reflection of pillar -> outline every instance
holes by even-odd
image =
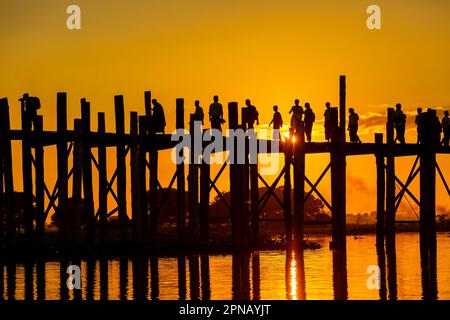
[[[148,259],[145,257],[139,256],[132,259],[133,277],[133,290],[134,300],[143,301],[147,299],[148,289]],[[153,269],[152,271],[152,277],[153,275]]]
[[[16,282],[16,267],[15,263],[9,262],[7,264],[7,284],[8,300],[15,300]]]
[[[178,280],[179,296],[179,300],[182,301],[186,300],[186,260],[185,256],[179,256],[178,259]]]
[[[34,286],[33,267],[33,263],[32,263],[28,261],[25,264],[25,273],[24,277],[25,285],[25,300],[28,301],[32,301],[34,296]]]
[[[397,300],[397,279],[396,260],[396,256],[395,243],[394,241],[394,245],[387,245],[386,247],[387,263],[388,274],[387,278],[388,278],[389,300]]]
[[[242,294],[242,299],[245,300],[249,300],[250,298],[250,254],[246,253],[245,252],[242,256],[241,263],[241,274]]]
[[[0,260],[0,280],[1,278],[0,285],[0,301],[3,301],[4,299],[4,288],[5,290],[4,285],[4,265],[2,260]]]
[[[86,288],[86,301],[90,301],[94,300],[95,280],[95,274],[97,261],[96,260],[92,258],[88,258],[86,261],[86,274],[87,272],[86,279],[86,283],[87,281]]]
[[[202,300],[210,300],[211,295],[210,282],[209,256],[207,255],[203,255],[200,257],[201,261],[201,296]]]
[[[128,296],[128,258],[121,257],[119,262],[120,266],[119,265],[120,270],[119,279],[120,284],[119,285],[120,287],[119,292],[120,290],[120,295],[119,299],[122,300],[127,300]]]
[[[82,288],[78,289],[74,289],[73,293],[74,295],[74,300],[79,301],[83,300],[82,299]],[[80,266],[80,271],[81,269],[81,260],[80,260],[77,258],[72,261],[72,265]],[[45,270],[44,271],[45,273]]]
[[[151,299],[154,300],[158,300],[159,298],[159,261],[158,257],[151,257],[150,260],[151,280]],[[146,271],[148,267],[148,266],[147,262],[146,265]],[[148,278],[147,280],[148,276],[147,275],[146,282],[147,284]]]
[[[347,300],[348,298],[347,276],[346,257],[346,251],[341,251],[333,250],[333,278],[334,300]]]
[[[68,262],[67,260],[63,258],[60,262],[60,300],[63,301],[68,300],[69,296],[68,295],[67,281],[68,277],[67,270],[68,266]],[[9,273],[8,271],[8,275],[9,277]]]
[[[386,263],[385,250],[384,245],[378,245],[376,246],[377,250],[377,253],[378,265],[380,269],[380,287],[379,292],[380,300],[386,300],[387,298],[386,276]]]
[[[101,257],[100,262],[100,300],[108,300],[108,263],[107,259]]]
[[[290,249],[286,251],[286,292],[288,300],[306,300],[306,285],[305,281],[304,258],[304,252],[301,246],[295,246]]]
[[[247,252],[242,254],[237,254],[233,255],[232,262],[232,300],[250,300],[250,256]]]
[[[200,296],[200,285],[199,264],[199,257],[197,256],[189,256],[188,259],[189,264],[190,286],[190,300],[199,300]]]
[[[260,286],[260,280],[261,282],[260,275],[260,257],[259,252],[255,252],[253,253],[252,254],[252,299],[257,301],[261,299]]]

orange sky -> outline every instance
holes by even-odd
[[[410,0],[387,1],[277,0],[182,1],[94,0],[63,1],[1,0],[0,5],[0,60],[2,64],[2,76],[0,80],[0,95],[9,98],[12,116],[12,126],[18,128],[20,123],[18,98],[25,91],[40,97],[45,128],[51,130],[56,128],[56,91],[67,91],[69,99],[69,127],[80,114],[79,99],[84,97],[91,101],[93,130],[97,129],[95,112],[106,111],[107,130],[114,130],[113,95],[124,94],[126,111],[143,111],[143,90],[151,90],[165,107],[169,131],[175,126],[175,98],[184,97],[186,101],[186,115],[193,110],[193,101],[198,98],[206,108],[214,94],[219,94],[222,102],[239,101],[241,106],[247,97],[259,108],[263,124],[270,122],[272,105],[277,104],[288,123],[287,112],[295,98],[310,102],[320,121],[324,103],[329,100],[336,106],[338,102],[338,75],[348,75],[348,104],[355,107],[361,118],[361,139],[373,141],[373,132],[383,131],[385,108],[401,101],[406,111],[413,113],[418,106],[444,109],[450,107],[450,44],[448,40],[450,3],[445,0],[426,1]],[[375,168],[373,156],[348,158],[349,212],[375,211]],[[82,30],[69,32],[66,27],[66,7],[74,2],[82,8]],[[382,8],[382,30],[371,31],[366,28],[366,7],[376,3]],[[309,156],[306,172],[313,180],[327,164],[328,156]],[[53,186],[55,175],[53,153],[49,148],[46,182]],[[161,161],[161,182],[166,186],[171,177],[166,174],[173,166],[167,161]],[[398,161],[399,176],[405,176],[413,159]],[[439,185],[438,204],[446,206],[448,199]],[[16,190],[21,188],[20,166],[15,166]],[[445,172],[450,161],[443,157],[440,164]],[[321,141],[322,137],[318,122],[314,138]],[[329,196],[328,179],[320,189]],[[20,148],[16,145],[14,151],[18,164],[20,160]],[[227,189],[228,178],[224,177],[218,186]],[[414,141],[414,128],[410,128],[408,139]]]

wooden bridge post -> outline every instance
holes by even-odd
[[[250,201],[249,196],[250,195],[249,190],[249,172],[250,174],[249,165],[249,139],[247,135],[245,135],[244,146],[244,164],[239,164],[239,177],[241,177],[240,205],[242,209],[241,219],[242,231],[243,246],[247,248],[250,237],[249,220],[249,205],[248,205]],[[247,119],[247,108],[241,108],[241,124],[240,128],[246,133],[248,129],[247,122],[244,120]]]
[[[188,180],[188,192],[189,214],[189,237],[193,244],[198,244],[199,238],[199,210],[198,203],[199,197],[198,186],[198,154],[196,154],[196,141],[195,115],[191,113],[190,118],[190,131],[191,139],[190,158]]]
[[[141,239],[146,243],[148,234],[148,209],[148,199],[146,183],[147,164],[146,166],[147,158],[146,142],[147,134],[147,121],[146,116],[139,116],[139,150],[138,157],[139,179],[139,190],[140,200],[139,198],[140,218],[141,223],[139,226],[139,238],[142,237]]]
[[[421,246],[429,250],[436,246],[436,191],[436,154],[434,149],[441,141],[435,141],[434,133],[436,132],[436,123],[437,119],[436,110],[428,110],[423,116],[423,148],[419,154],[420,158],[420,232]]]
[[[152,239],[155,240],[158,233],[158,171],[158,151],[156,146],[152,145],[150,149],[149,156],[149,170],[150,174],[149,181],[149,204],[151,220],[151,229],[150,231]],[[150,139],[154,139],[156,135],[152,132],[151,127],[149,129],[150,135]]]
[[[82,157],[83,169],[83,184],[84,208],[87,225],[87,241],[92,244],[95,240],[95,234],[96,224],[94,212],[93,190],[92,179],[92,166],[91,151],[90,128],[91,121],[90,116],[90,103],[83,98],[81,101],[82,128],[83,142],[83,153]]]
[[[65,239],[68,240],[77,242],[81,241],[82,212],[82,208],[83,200],[82,202],[83,157],[83,143],[82,138],[83,124],[81,119],[74,119],[74,134],[73,159],[72,200],[70,210],[62,216],[62,222],[66,227]]]
[[[145,111],[145,115],[147,120],[150,121],[151,117],[151,91],[145,91],[144,94],[144,99]]]
[[[345,76],[340,76],[340,92],[339,121],[338,132],[332,140],[331,161],[331,180],[332,214],[332,247],[340,251],[345,251],[346,247],[346,155],[342,150],[346,140],[345,131],[346,133],[346,87]],[[337,124],[337,119],[333,119],[333,123]]]
[[[283,198],[284,208],[285,234],[286,232],[286,245],[289,247],[292,243],[292,217],[291,194],[291,176],[292,154],[292,137],[293,131],[291,128],[289,137],[283,144],[285,163],[284,186]]]
[[[33,211],[33,196],[32,173],[32,152],[29,140],[31,136],[32,124],[32,119],[30,118],[25,110],[25,101],[21,101],[21,120],[23,137],[22,144],[22,166],[23,188],[23,206],[25,239],[28,243],[32,241],[33,225],[34,216]]]
[[[259,215],[259,198],[258,163],[250,164],[250,200],[251,204],[250,206],[251,228],[251,245],[256,249],[259,245],[259,226],[260,222]],[[256,160],[258,161],[258,156],[256,156]]]
[[[209,241],[209,216],[210,194],[210,190],[209,192],[210,184],[210,160],[207,156],[203,154],[203,147],[202,149],[202,161],[200,167],[200,238],[201,242],[206,243]]]
[[[130,158],[131,180],[131,200],[132,214],[133,236],[133,240],[140,243],[143,241],[142,218],[140,207],[140,197],[141,197],[139,185],[140,174],[139,169],[139,152],[138,145],[139,141],[138,134],[138,112],[130,112],[130,134],[131,138],[130,143]]]
[[[377,241],[376,239],[377,246],[384,247],[385,227],[385,185],[386,181],[385,174],[385,168],[384,155],[379,152],[375,154],[376,159],[377,173],[377,222],[376,227]],[[380,148],[383,143],[383,134],[377,133],[375,136],[375,142]]]
[[[45,198],[44,181],[44,149],[43,145],[40,140],[35,147],[35,177],[36,217],[36,229],[37,241],[39,245],[42,245],[44,241],[45,229],[44,202]],[[35,131],[38,136],[43,132],[43,116],[37,116],[35,122]]]
[[[114,97],[115,107],[115,111],[116,133],[119,136],[120,142],[117,146],[116,150],[117,160],[117,181],[118,213],[120,224],[120,237],[122,241],[126,240],[127,223],[128,217],[127,218],[126,197],[126,156],[125,145],[123,141],[125,133],[124,108],[124,100],[122,95],[118,95]]]
[[[185,237],[185,213],[186,209],[185,200],[185,164],[184,162],[177,165],[176,169],[177,197],[177,232],[178,240],[179,244],[183,244]],[[176,99],[176,130],[184,130],[185,126],[184,119],[184,99]],[[208,192],[209,195],[209,189]]]
[[[0,143],[2,150],[3,169],[4,181],[3,179],[4,187],[4,198],[3,200],[5,204],[4,208],[6,211],[6,245],[11,246],[15,245],[16,235],[16,228],[13,203],[14,203],[14,186],[12,166],[12,161],[11,140],[9,136],[10,132],[10,121],[8,100],[5,98],[0,100],[1,121],[0,132],[4,134],[5,136]]]
[[[98,165],[99,193],[98,210],[99,214],[101,242],[105,242],[106,238],[107,220],[108,220],[107,213],[108,215],[107,196],[108,193],[107,188],[107,158],[106,149],[105,145],[98,145]],[[98,116],[98,128],[97,130],[99,135],[104,136],[106,131],[105,118],[105,113],[99,111]]]
[[[229,151],[233,156],[234,158],[230,164],[229,162],[230,178],[230,191],[231,213],[232,237],[232,241],[234,249],[237,250],[241,248],[241,235],[242,229],[240,217],[241,217],[241,211],[239,205],[238,197],[240,196],[240,192],[241,182],[238,176],[239,174],[239,169],[236,163],[236,139],[234,139],[234,149]],[[230,102],[228,105],[228,112],[229,130],[236,130],[238,127],[238,102]]]
[[[293,213],[294,221],[294,239],[297,245],[301,247],[303,246],[304,231],[304,227],[305,185],[305,158],[304,145],[305,141],[304,132],[304,123],[301,123],[299,132],[295,132],[294,153],[294,160],[293,164],[294,170],[294,215]]]
[[[395,200],[396,196],[395,183],[395,159],[394,150],[395,146],[394,135],[394,124],[393,120],[394,114],[394,108],[389,108],[387,113],[386,136],[387,140],[388,152],[386,158],[386,241],[388,246],[395,247]]]
[[[58,214],[60,217],[63,239],[68,239],[70,225],[64,222],[66,221],[65,216],[68,215],[68,171],[67,126],[67,95],[64,91],[57,93],[57,131],[58,135],[57,152],[57,167],[58,175],[57,179],[58,195]]]

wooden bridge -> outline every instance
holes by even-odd
[[[10,129],[9,105],[6,98],[0,100],[0,204],[2,219],[0,237],[2,247],[13,248],[20,236],[31,244],[44,245],[47,217],[52,210],[61,216],[60,234],[64,243],[71,246],[85,241],[92,244],[105,238],[108,228],[108,221],[111,216],[118,214],[121,240],[151,245],[158,233],[158,218],[164,205],[168,205],[177,218],[177,237],[180,244],[195,245],[209,241],[209,215],[210,195],[214,190],[229,209],[232,229],[232,242],[236,250],[247,250],[258,246],[259,237],[260,215],[271,196],[283,207],[287,242],[303,244],[305,202],[314,192],[332,212],[332,247],[338,251],[346,250],[346,157],[374,154],[377,166],[377,244],[395,243],[395,214],[405,193],[420,206],[421,239],[427,248],[435,248],[435,186],[438,173],[450,195],[450,191],[442,172],[436,161],[436,154],[449,154],[450,150],[441,146],[435,135],[433,120],[437,111],[431,110],[424,114],[424,137],[423,144],[394,144],[393,109],[388,109],[385,140],[383,133],[375,134],[374,143],[354,144],[346,143],[346,77],[340,76],[340,107],[332,109],[332,125],[334,134],[330,143],[305,143],[302,130],[279,143],[279,151],[267,150],[284,154],[284,167],[270,186],[258,172],[258,165],[248,163],[248,156],[245,164],[224,163],[216,176],[212,178],[210,167],[206,162],[189,165],[187,180],[184,164],[178,164],[167,188],[162,187],[158,178],[158,151],[173,148],[176,143],[169,134],[153,134],[150,114],[151,92],[145,92],[145,115],[130,112],[130,132],[125,132],[123,96],[115,96],[115,117],[116,133],[105,133],[105,113],[98,113],[98,132],[91,131],[90,103],[85,99],[81,99],[81,119],[74,119],[74,130],[67,130],[67,93],[57,93],[57,131],[44,131],[43,116],[38,116],[32,129],[31,121],[22,113],[22,130]],[[24,234],[19,233],[13,207],[14,187],[11,141],[22,141],[23,203]],[[330,154],[330,161],[316,182],[305,176],[305,155],[315,153]],[[44,162],[45,158],[44,147],[55,146],[57,151],[57,180],[52,189],[45,182]],[[406,182],[402,181],[395,175],[395,157],[417,156]],[[228,123],[230,129],[245,128],[238,120],[238,104],[232,101],[228,105]],[[230,202],[225,199],[216,184],[229,165]],[[185,129],[184,99],[176,99],[176,129]],[[111,179],[107,175],[107,148],[115,148],[117,164]],[[326,199],[319,191],[318,186],[329,172],[331,176],[331,199]],[[420,176],[420,195],[416,196],[408,189],[416,176]],[[98,170],[98,194],[94,208],[93,169]],[[168,194],[176,185],[177,195],[176,209],[168,201]],[[284,178],[284,193],[281,200],[274,192]],[[111,210],[108,206],[108,194],[114,198],[116,206]],[[258,191],[261,182],[268,190],[261,198]],[[131,215],[127,210],[127,193],[131,193]],[[82,216],[86,217],[86,232],[82,232]],[[193,114],[188,129],[193,132]],[[71,178],[72,193],[69,199],[69,182]],[[93,148],[98,150],[97,157],[92,154]],[[69,166],[70,153],[74,162]],[[187,188],[188,194],[187,203],[184,195]],[[127,169],[131,178],[127,182]],[[291,200],[291,188],[295,194]],[[396,185],[401,188],[396,193]]]

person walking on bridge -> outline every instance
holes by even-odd
[[[417,127],[417,144],[423,143],[422,142],[423,116],[423,112],[422,108],[418,108],[417,110],[417,114],[415,119],[415,123]]]
[[[442,140],[442,145],[446,147],[449,147],[450,139],[450,124],[449,111],[445,111],[444,114],[444,116],[442,120],[442,127],[444,136]]]
[[[37,110],[41,108],[40,99],[37,97],[29,96],[29,94],[25,93],[22,98],[20,98],[22,115],[29,124],[29,126],[30,130],[32,125],[34,129],[36,125],[37,114]]]
[[[195,110],[194,115],[195,121],[201,121],[202,125],[204,124],[204,113],[203,109],[200,105],[200,104],[199,100],[196,100],[195,103]]]
[[[225,121],[223,119],[223,109],[222,104],[219,103],[219,97],[214,95],[213,100],[214,102],[210,105],[209,110],[209,118],[211,123],[211,127],[212,129],[216,129],[222,131],[222,125]]]
[[[331,106],[330,102],[326,102],[325,107],[326,105],[326,108],[324,114],[324,124],[325,136],[325,140],[328,142],[330,142],[331,138]]]
[[[280,131],[283,125],[283,121],[281,113],[278,110],[278,106],[275,105],[273,108],[274,114],[269,126],[272,126],[273,124],[273,139],[276,140],[280,140],[281,134],[281,132]]]
[[[246,119],[242,119],[245,121],[243,121],[246,125],[247,129],[254,129],[254,127],[255,121],[258,126],[259,124],[259,114],[255,106],[251,104],[251,103],[250,99],[247,99],[246,102]]]
[[[348,129],[350,137],[351,142],[354,143],[361,143],[361,141],[358,135],[358,129],[359,117],[357,113],[355,112],[354,108],[349,108],[349,124]]]
[[[164,110],[162,105],[155,99],[153,99],[152,102],[153,106],[152,115],[152,125],[153,133],[160,133],[164,134],[165,133],[165,129],[166,123]]]
[[[405,139],[406,119],[406,115],[403,113],[401,104],[397,104],[396,106],[396,110],[394,112],[393,119],[394,125],[396,132],[396,137],[395,141],[397,141],[402,144],[405,144]]]
[[[302,122],[303,113],[304,113],[302,106],[299,105],[299,101],[300,102],[297,98],[295,101],[295,105],[293,106],[289,112],[290,115],[292,112],[291,125],[291,129],[292,127],[294,131],[298,133],[300,131],[300,127]]]
[[[304,115],[305,129],[306,140],[309,142],[311,142],[312,138],[312,130],[313,124],[315,121],[315,115],[312,109],[311,108],[310,103],[305,103],[305,111]]]

